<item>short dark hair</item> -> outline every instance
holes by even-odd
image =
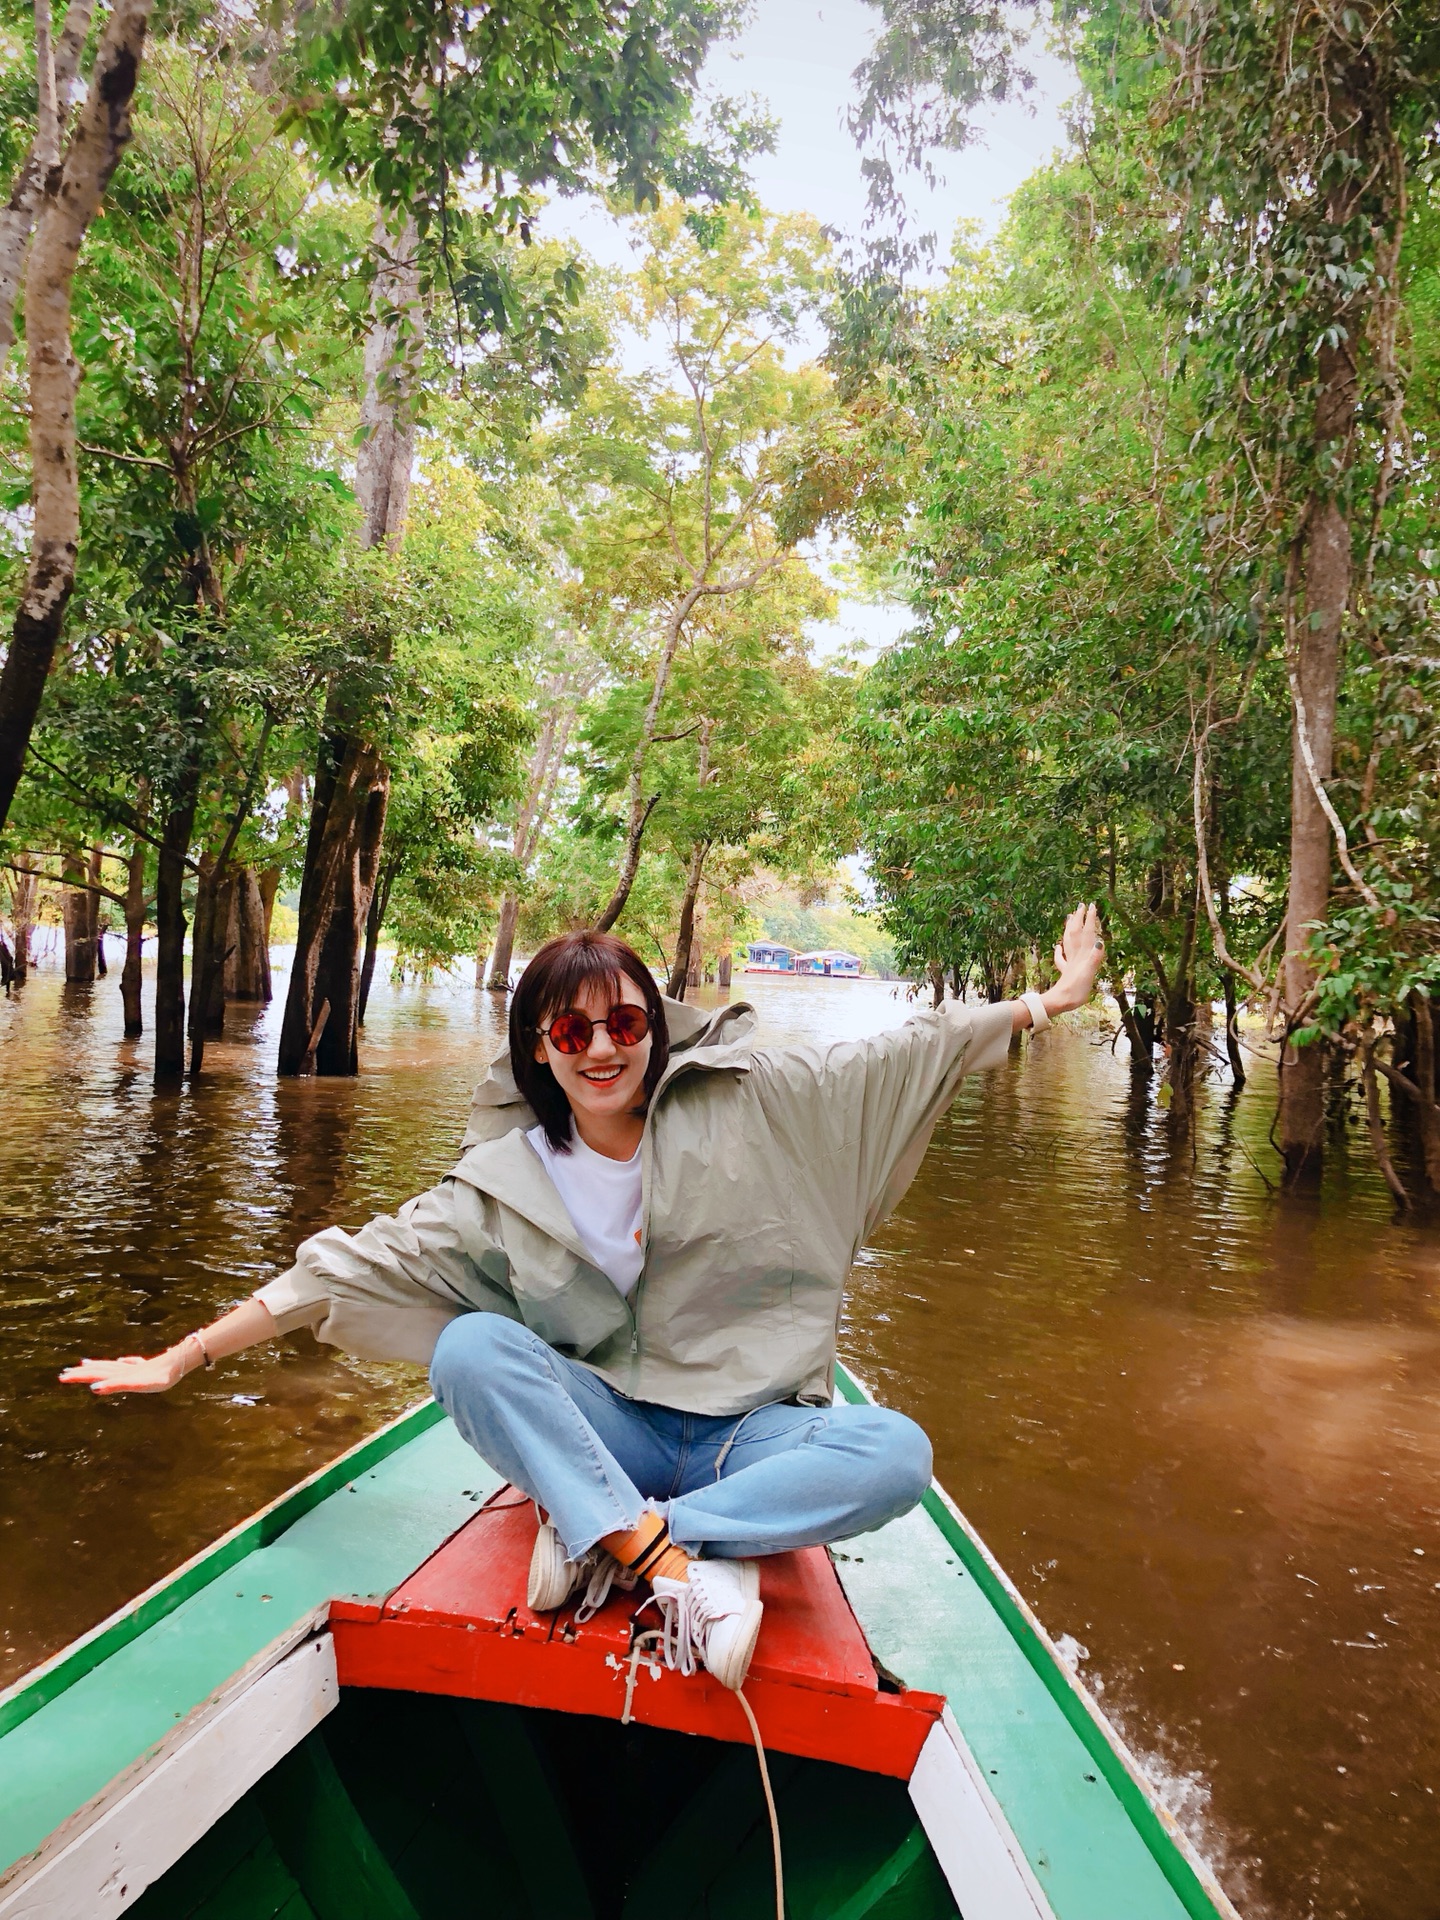
[[[509,1024],[509,1045],[512,1070],[518,1088],[538,1118],[554,1151],[568,1152],[571,1146],[573,1118],[570,1105],[548,1062],[535,1058],[535,1044],[550,1019],[574,1006],[578,995],[586,986],[603,985],[619,996],[623,977],[632,981],[643,993],[653,1043],[644,1081],[641,1113],[646,1109],[669,1059],[669,1038],[662,997],[652,974],[632,948],[617,937],[587,930],[558,936],[542,946],[525,967],[512,1000]]]

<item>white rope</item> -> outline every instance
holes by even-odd
[[[775,1893],[776,1920],[785,1920],[783,1863],[781,1838],[777,1811],[763,1742],[756,1719],[742,1688],[735,1688],[735,1695],[746,1718],[754,1743],[771,1832]],[[636,1636],[631,1648],[621,1720],[622,1725],[631,1725],[634,1693],[640,1664],[647,1648],[653,1649],[656,1642],[665,1642],[665,1632],[662,1628],[648,1630]],[[645,1665],[658,1677],[659,1670],[653,1665],[653,1650]]]
[[[652,1629],[638,1635],[633,1642],[628,1668],[621,1724],[626,1726],[631,1723],[633,1701],[638,1667],[645,1647],[663,1639],[662,1629]],[[653,1664],[653,1659],[646,1662],[648,1669],[658,1677],[658,1670]]]
[[[774,1869],[776,1920],[785,1920],[783,1866],[781,1842],[777,1811],[772,1789],[764,1747],[756,1719],[742,1688],[736,1687],[735,1693],[747,1720],[754,1741],[771,1831]]]

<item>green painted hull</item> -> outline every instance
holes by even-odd
[[[481,1701],[344,1689],[337,1705],[161,1874],[93,1912],[362,1920],[367,1916],[627,1915],[655,1902],[684,1915],[745,1915],[773,1912],[768,1839],[753,1751],[681,1734]],[[29,1913],[24,1889],[56,1874],[129,1782],[146,1780],[217,1701],[323,1622],[331,1598],[390,1593],[476,1512],[498,1483],[428,1402],[247,1523],[0,1698],[0,1920]],[[947,1728],[975,1783],[964,1792],[992,1821],[1015,1863],[1013,1887],[966,1910],[1073,1920],[1233,1920],[1233,1909],[1136,1775],[1122,1748],[964,1519],[935,1488],[919,1511],[836,1552],[836,1570],[881,1671],[948,1699]],[[900,1781],[815,1761],[774,1756],[790,1916],[954,1916],[966,1850]],[[842,1375],[841,1392],[860,1400],[864,1390]]]

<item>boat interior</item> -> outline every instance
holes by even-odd
[[[752,1920],[775,1912],[771,1836],[754,1747],[587,1715],[383,1689],[343,1688],[338,1708],[129,1909],[136,1920],[470,1920],[621,1920],[660,1914],[707,1920]],[[901,1779],[774,1752],[767,1756],[783,1840],[788,1920],[939,1920],[959,1914]]]

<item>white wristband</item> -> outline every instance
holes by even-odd
[[[1022,994],[1021,999],[1030,1012],[1033,1032],[1042,1033],[1051,1026],[1051,1019],[1040,994],[1033,990],[1028,990]]]

